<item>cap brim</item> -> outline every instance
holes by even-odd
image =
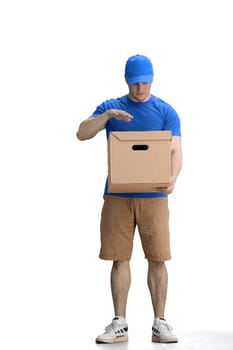
[[[152,83],[153,79],[153,75],[136,75],[138,76],[126,77],[126,78],[128,85],[130,85],[142,82],[145,83]]]

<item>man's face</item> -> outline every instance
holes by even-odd
[[[153,84],[149,83],[148,83],[141,82],[130,85],[128,85],[129,89],[129,98],[137,102],[142,102],[147,101],[150,97],[150,93],[151,85]]]

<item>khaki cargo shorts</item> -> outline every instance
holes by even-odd
[[[171,259],[170,250],[169,217],[168,197],[150,198],[129,198],[106,195],[104,198],[104,202],[101,215],[101,222],[100,226],[101,232],[101,247],[99,256],[101,259],[117,261],[130,260],[133,248],[133,242],[136,226],[137,226],[145,256],[148,260],[160,262]]]

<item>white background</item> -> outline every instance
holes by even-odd
[[[107,168],[105,132],[101,132],[93,140],[82,142],[77,140],[75,134],[80,122],[91,114],[97,105],[106,99],[123,95],[128,92],[123,76],[125,62],[128,57],[137,53],[148,55],[154,63],[155,79],[152,92],[171,104],[180,115],[182,123],[184,165],[175,191],[170,197],[172,250],[173,258],[168,264],[169,286],[166,316],[176,330],[232,329],[232,228],[232,145],[231,138],[233,62],[232,40],[233,26],[231,0],[159,0],[144,0],[28,1],[2,0],[0,7],[1,62],[0,176],[1,226],[0,259],[1,349],[75,349],[79,348],[81,341],[92,341],[111,320],[113,313],[109,282],[111,263],[99,260],[99,220]],[[153,317],[149,294],[146,284],[146,262],[136,233],[132,263],[132,283],[129,295],[127,319],[132,330],[151,329]]]

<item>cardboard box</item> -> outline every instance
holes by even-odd
[[[158,191],[158,187],[166,187],[170,180],[171,139],[172,137],[171,131],[144,131],[142,132],[111,132],[109,136],[108,145],[108,191],[117,193],[122,192],[154,192]]]

